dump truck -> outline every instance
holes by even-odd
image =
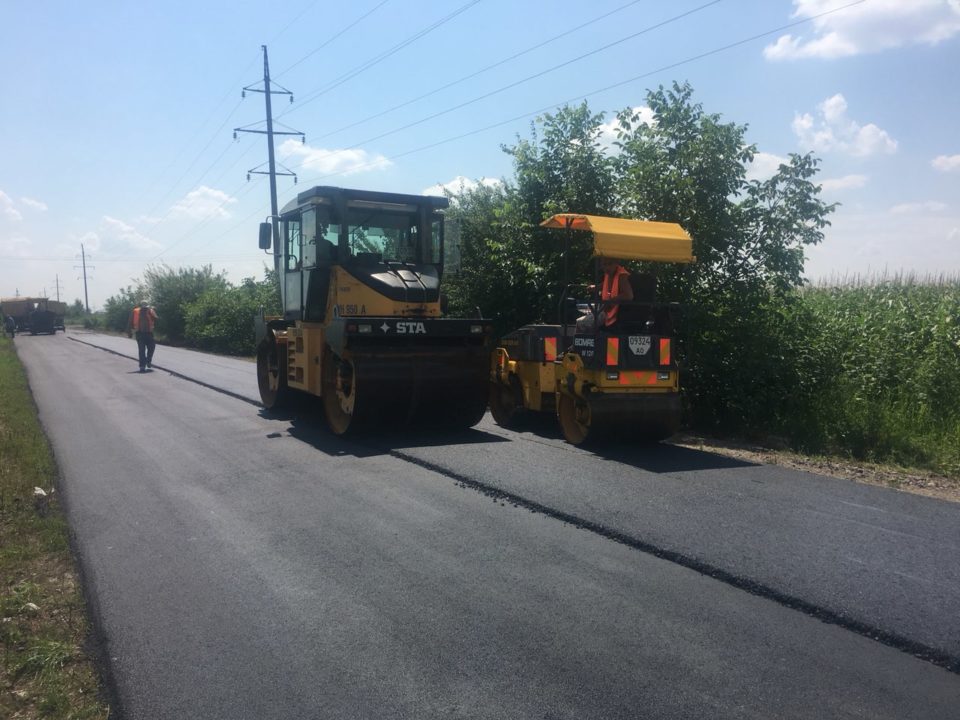
[[[58,329],[63,330],[66,304],[43,297],[12,297],[0,299],[0,313],[14,318],[18,332],[29,332],[34,335],[40,333],[55,333]]]
[[[285,408],[298,395],[320,397],[327,424],[334,434],[343,435],[376,425],[400,426],[424,423],[457,429],[474,426],[486,412],[489,358],[492,347],[493,323],[481,317],[457,318],[444,316],[440,291],[444,259],[444,209],[449,206],[447,198],[318,186],[300,193],[280,211],[275,233],[272,220],[260,225],[260,248],[271,252],[280,282],[283,312],[280,316],[259,315],[255,320],[258,386],[264,408]]]
[[[0,312],[4,317],[8,316],[13,317],[15,322],[17,331],[22,332],[29,330],[29,318],[35,307],[36,300],[29,297],[19,297],[14,297],[0,298]]]
[[[576,446],[615,436],[644,441],[662,441],[679,430],[681,415],[679,372],[673,338],[673,326],[678,304],[656,302],[656,277],[648,272],[629,275],[635,300],[619,303],[617,330],[607,333],[599,319],[604,306],[596,294],[578,303],[572,295],[574,287],[564,279],[557,324],[529,324],[504,336],[492,354],[490,373],[490,409],[496,424],[514,428],[525,413],[555,413],[565,440]],[[540,224],[545,227],[565,229],[565,255],[569,254],[573,231],[592,232],[596,287],[600,287],[599,259],[605,257],[625,261],[693,263],[692,238],[677,224],[567,213],[555,215]],[[578,327],[570,311],[573,304],[595,321]]]
[[[65,303],[43,298],[35,300],[34,308],[29,315],[29,331],[32,336],[40,333],[55,334],[57,330],[65,330],[64,321],[66,307]]]

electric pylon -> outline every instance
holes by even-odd
[[[263,164],[247,172],[248,181],[251,174],[262,174],[269,175],[271,210],[271,221],[273,229],[273,236],[274,248],[278,247],[279,241],[279,224],[276,179],[276,175],[292,176],[296,184],[296,174],[284,167],[279,173],[276,168],[274,145],[274,135],[293,135],[301,137],[301,141],[305,143],[305,134],[283,125],[288,130],[274,130],[273,125],[271,98],[273,94],[288,95],[293,103],[293,93],[279,85],[279,90],[271,88],[269,69],[267,46],[263,44],[264,68],[263,88],[251,86],[243,88],[242,96],[245,97],[246,91],[263,93],[265,97],[266,113],[266,129],[255,129],[251,126],[233,129],[235,140],[238,132],[263,134],[267,135],[268,155],[268,170],[262,171]]]

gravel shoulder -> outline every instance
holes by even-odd
[[[670,442],[682,447],[711,452],[725,456],[768,465],[777,465],[825,476],[855,481],[859,483],[886,487],[948,501],[960,503],[960,478],[952,478],[921,470],[900,468],[893,466],[859,462],[832,457],[808,456],[789,451],[749,443],[711,438],[682,432]]]

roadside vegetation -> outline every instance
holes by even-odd
[[[504,333],[530,322],[556,322],[564,258],[556,234],[538,227],[543,218],[562,211],[679,222],[694,238],[695,265],[634,267],[657,275],[659,300],[681,304],[677,330],[687,428],[708,436],[765,442],[800,452],[900,465],[960,478],[960,278],[880,278],[813,287],[804,282],[804,250],[821,242],[835,206],[820,199],[819,160],[811,154],[790,155],[768,179],[753,179],[748,172],[758,149],[747,140],[747,127],[703,110],[689,85],[676,83],[647,93],[652,120],[628,108],[611,123],[582,103],[535,119],[528,136],[502,148],[513,160],[513,177],[452,192],[448,215],[449,267],[443,284],[452,312],[470,314],[478,307]],[[107,300],[104,311],[85,323],[122,333],[133,303],[145,296],[157,307],[160,340],[215,352],[250,356],[255,352],[252,319],[262,306],[268,314],[279,312],[279,288],[274,270],[234,285],[210,268],[177,269],[151,266],[140,281]],[[571,276],[586,282],[592,272],[589,240],[578,233],[568,259]]]
[[[0,673],[0,717],[13,719],[56,718],[81,720],[108,718],[109,709],[99,696],[99,679],[94,665],[84,648],[91,634],[84,600],[69,543],[69,530],[56,493],[56,468],[52,453],[38,420],[26,378],[10,339],[0,338],[0,525]]]
[[[960,477],[960,276],[919,278],[908,276],[859,281],[809,288],[800,293],[800,303],[808,315],[805,342],[818,367],[819,391],[804,394],[813,422],[792,431],[801,449],[848,454],[855,458],[929,469],[954,477]]]
[[[584,104],[539,117],[529,135],[502,149],[514,159],[514,178],[453,192],[450,215],[459,232],[460,271],[446,285],[452,307],[463,313],[479,306],[505,332],[530,322],[556,322],[563,262],[561,242],[538,224],[556,212],[577,212],[678,222],[692,235],[697,263],[684,267],[653,265],[633,268],[657,274],[659,300],[681,304],[678,333],[687,428],[699,434],[726,439],[746,439],[809,453],[908,466],[960,478],[960,278],[883,278],[812,288],[804,283],[804,249],[820,243],[835,206],[822,200],[816,178],[820,161],[812,155],[790,155],[770,178],[752,179],[747,172],[758,149],[747,141],[747,128],[704,110],[686,83],[647,93],[652,121],[629,109],[619,114],[612,126]],[[570,265],[574,278],[592,277],[588,240],[576,237]]]

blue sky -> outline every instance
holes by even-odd
[[[611,119],[620,108],[642,107],[647,88],[688,80],[706,110],[749,126],[748,137],[761,151],[751,173],[760,178],[790,153],[813,151],[822,159],[823,198],[841,203],[823,244],[808,251],[807,275],[811,280],[895,272],[960,273],[960,0],[694,0],[593,0],[358,0],[354,4],[303,0],[138,3],[6,0],[0,30],[0,129],[0,296],[46,294],[82,300],[81,245],[87,253],[89,302],[93,309],[141,276],[147,266],[212,266],[233,280],[262,275],[265,258],[256,248],[257,224],[270,212],[266,177],[245,174],[267,161],[263,135],[231,136],[234,127],[257,126],[264,116],[263,94],[240,95],[243,86],[259,86],[263,73],[262,45],[268,45],[272,80],[294,93],[294,103],[275,95],[274,116],[281,123],[306,134],[306,144],[277,138],[278,158],[300,178],[278,178],[280,205],[310,185],[323,184],[418,193],[443,185],[513,177],[510,159],[499,148],[527,135],[536,114],[582,99]]]

